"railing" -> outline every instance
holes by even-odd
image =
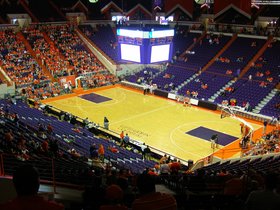
[[[57,186],[63,186],[76,189],[81,189],[86,183],[81,180],[81,184],[70,184],[73,183],[68,181],[62,182],[57,180],[58,173],[55,169],[56,159],[52,158],[44,157],[40,156],[40,161],[36,161],[37,159],[31,156],[29,160],[25,160],[25,161],[17,159],[14,155],[15,154],[9,154],[4,153],[0,154],[0,176],[12,176],[14,171],[18,166],[26,164],[32,164],[38,170],[40,177],[40,182],[46,184],[51,185],[53,189],[53,193],[56,193],[56,190]],[[78,177],[73,176],[73,181],[77,180]],[[73,163],[73,167],[75,167],[77,163]],[[50,169],[49,171],[46,169]]]

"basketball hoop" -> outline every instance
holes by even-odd
[[[235,113],[233,109],[232,110],[230,106],[221,106],[221,116],[220,114],[221,118],[222,119],[226,117],[235,116]]]
[[[229,106],[223,106],[222,104],[221,109],[221,119],[225,118],[226,117],[230,117],[234,119],[239,121],[244,127],[244,132],[242,132],[242,138],[247,138],[247,136],[250,140],[250,144],[251,143],[252,137],[254,130],[254,129],[251,124],[243,119],[236,116],[234,108],[237,109],[237,108]]]

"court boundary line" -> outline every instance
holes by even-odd
[[[97,92],[104,90],[116,88],[120,88],[128,90],[133,92],[142,93],[142,91],[137,89],[121,85],[122,84],[114,84],[116,85],[105,86],[92,89],[84,90],[82,91],[84,92],[66,94],[64,95],[54,97],[41,100],[42,103],[46,103],[55,101],[68,98],[75,97],[81,95]],[[231,150],[233,145],[236,145],[236,142],[240,143],[240,138],[230,143],[217,151],[213,153],[210,153],[210,155],[213,154],[213,156],[218,156],[216,157],[220,158],[219,155],[220,150]],[[199,110],[202,110],[220,115],[220,110],[211,110],[201,107],[193,105],[192,106],[191,108],[195,108]],[[151,94],[146,95],[149,97],[155,97],[160,99],[167,100],[174,103],[174,105],[179,103],[174,100]],[[241,118],[249,122],[253,123],[257,125],[262,125],[262,122],[260,122],[256,120],[251,119],[242,117],[243,116],[238,116]],[[267,132],[270,132],[273,128],[273,126],[269,125],[268,124]],[[234,154],[229,157],[222,157],[222,159],[227,159],[238,153],[239,152],[235,152],[235,154]],[[255,132],[260,130],[261,131],[263,126],[259,127],[256,131],[255,129],[254,135],[256,133]],[[173,105],[170,105],[165,107],[162,109],[165,109]],[[143,113],[143,116],[144,115],[151,112],[145,112],[147,113]],[[152,110],[152,112],[158,111],[158,110]],[[260,138],[259,134],[256,138]],[[125,120],[121,120],[123,121],[127,120],[126,118]],[[121,122],[120,120],[119,122],[115,122],[117,123]],[[183,103],[181,103],[182,105],[183,107]],[[236,147],[233,148],[236,149]]]

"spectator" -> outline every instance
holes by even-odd
[[[98,153],[99,159],[103,162],[104,161],[104,157],[105,153],[104,146],[101,144],[100,144],[98,149]]]
[[[122,144],[122,142],[124,138],[124,131],[121,131],[120,136],[120,141]]]
[[[247,210],[264,210],[262,209],[271,210],[278,210],[280,205],[280,195],[275,193],[274,191],[277,185],[278,181],[278,177],[279,175],[274,173],[270,173],[265,176],[265,186],[263,190],[252,191],[249,195],[246,201],[245,205]]]
[[[0,206],[0,210],[20,210],[24,209],[33,210],[51,210],[49,209],[56,210],[61,210],[65,208],[62,205],[51,201],[44,200],[44,198],[39,196],[38,192],[40,184],[39,179],[39,175],[37,171],[33,166],[29,165],[23,165],[18,167],[13,176],[13,182],[17,193],[17,197],[13,200],[1,205]]]
[[[107,130],[109,130],[109,121],[106,116],[105,118],[104,116],[104,128]]]
[[[160,166],[160,175],[163,175],[164,176],[169,174],[170,172],[170,167],[168,163],[168,160],[164,161],[163,162]]]
[[[96,145],[97,144],[92,144],[90,147],[90,158],[93,159],[97,159],[98,157],[98,151]]]
[[[160,164],[165,163],[163,162],[167,161],[167,155],[165,153],[164,156],[163,155],[159,161]]]
[[[113,153],[119,153],[119,150],[114,146],[109,146],[108,149]]]
[[[122,146],[127,147],[129,143],[130,139],[130,136],[129,138],[128,133],[126,133],[126,135],[124,137],[122,142],[120,146]]]
[[[151,158],[151,150],[149,146],[147,146],[144,150],[144,157],[146,160],[150,160]]]
[[[140,146],[142,154],[143,161],[145,158],[145,151],[147,147],[148,146],[144,143],[141,145]]]
[[[122,201],[123,199],[123,194],[124,194],[122,189],[117,185],[114,184],[109,186],[106,189],[105,196],[106,200],[106,204],[102,205],[100,208],[100,210],[127,210],[129,209],[125,206],[124,206]]]
[[[53,132],[53,128],[51,124],[49,123],[47,126],[47,132],[48,134],[52,134]]]
[[[140,197],[139,197],[133,201],[132,206],[132,210],[136,210],[151,209],[156,210],[160,209],[171,210],[176,210],[177,208],[177,204],[175,198],[171,195],[163,193],[157,192],[156,191],[155,185],[155,181],[154,177],[148,174],[142,174],[138,176],[137,182],[137,186],[139,191]]]

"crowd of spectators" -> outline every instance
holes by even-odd
[[[70,75],[83,76],[82,81],[83,88],[91,88],[106,85],[118,83],[118,78],[109,72],[92,53],[89,52],[82,41],[74,31],[73,27],[68,25],[58,26],[39,26],[35,25],[24,28],[22,31],[37,57],[33,58],[25,46],[24,42],[19,34],[15,32],[11,29],[7,29],[0,32],[1,40],[3,40],[0,45],[0,64],[4,69],[8,75],[18,88],[24,88],[21,90],[23,97],[38,100],[44,99],[66,93],[66,90],[58,83],[49,82],[51,79],[45,74],[38,64],[45,66],[55,78]]]
[[[280,131],[276,129],[271,132],[261,137],[263,138],[258,139],[258,141],[252,143],[250,147],[247,151],[242,154],[245,156],[249,156],[264,155],[274,153],[279,153],[280,151]]]
[[[73,67],[74,72],[78,75],[83,76],[83,85],[88,88],[117,83],[116,82],[118,81],[117,77],[112,74],[107,70],[105,68],[100,62],[93,54],[88,51],[86,46],[74,31],[72,27],[64,25],[65,26],[60,26],[52,27],[48,29],[48,34],[62,53],[63,53],[65,57]]]
[[[31,55],[26,48],[19,35],[11,29],[6,29],[8,30],[0,31],[0,36],[1,40],[0,47],[1,54],[0,55],[0,64],[4,69],[11,80],[15,82],[16,86],[19,87],[26,85],[32,85],[38,82],[49,80],[47,76],[43,74],[41,69],[34,58]]]
[[[37,59],[40,59],[42,65],[46,66],[47,68],[54,76],[61,75],[65,76],[68,75],[69,63],[65,60],[56,47],[53,42],[48,42],[44,37],[44,30],[46,30],[49,28],[40,26],[33,25],[35,26],[30,26],[23,29],[23,33],[26,37],[26,38],[30,43],[35,53]]]

